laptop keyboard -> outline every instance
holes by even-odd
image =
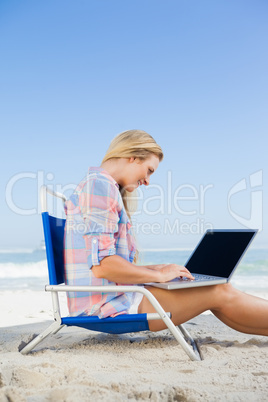
[[[218,277],[207,275],[200,274],[196,274],[192,273],[192,274],[195,278],[194,282],[195,281],[204,281],[208,280],[219,279]],[[181,278],[177,278],[173,280],[175,281],[179,280],[182,281],[192,281],[192,280],[185,277]]]
[[[207,275],[193,274],[194,278],[195,276],[195,281],[199,281],[208,280],[216,279],[218,277]]]

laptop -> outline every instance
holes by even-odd
[[[239,263],[256,234],[258,230],[252,229],[232,229],[226,230],[216,229],[208,229],[205,233],[186,263],[185,266],[195,278],[193,281],[187,278],[177,278],[171,281],[162,283],[153,282],[145,284],[152,286],[170,290],[174,289],[196,287],[220,284],[229,282],[235,271]]]

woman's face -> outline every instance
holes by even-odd
[[[152,155],[148,157],[145,161],[141,161],[141,160],[137,158],[133,158],[133,157],[128,160],[128,163],[124,172],[124,176],[122,181],[122,185],[127,191],[132,192],[141,185],[149,185],[150,179],[151,174],[155,172],[159,164],[159,159],[156,155],[152,154]]]

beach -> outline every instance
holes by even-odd
[[[56,334],[49,337],[37,346],[32,353],[24,356],[19,353],[18,349],[22,342],[28,342],[33,335],[41,332],[53,322],[51,295],[43,290],[44,274],[42,263],[38,262],[40,275],[31,286],[25,286],[29,281],[26,277],[38,266],[25,261],[18,279],[18,262],[12,266],[13,276],[8,282],[15,285],[9,289],[1,287],[0,294],[1,315],[0,340],[1,361],[0,368],[0,401],[89,401],[133,401],[137,400],[156,401],[266,401],[268,394],[268,337],[241,334],[227,327],[211,314],[207,312],[187,322],[185,326],[198,343],[204,359],[200,362],[192,362],[167,329],[157,333],[144,332],[121,335],[112,335],[89,331],[78,328],[64,328]],[[268,298],[268,293],[261,288],[250,293]],[[65,296],[61,294],[62,315],[68,314],[65,301]]]
[[[41,291],[0,292],[1,306],[9,305],[2,315],[0,337],[1,364],[0,369],[0,401],[87,401],[91,400],[102,401],[148,400],[157,401],[267,401],[268,389],[268,339],[264,337],[241,334],[229,328],[220,322],[211,314],[203,314],[184,325],[198,342],[204,358],[201,362],[192,362],[167,330],[156,333],[143,332],[125,335],[111,335],[74,328],[64,328],[55,335],[49,337],[40,344],[29,355],[23,356],[18,351],[21,342],[27,342],[33,335],[42,332],[52,321],[52,312],[50,304],[50,295]]]
[[[220,317],[226,306],[225,319],[238,325],[268,328],[268,309],[244,303],[231,292],[188,291],[188,297],[169,297],[171,290],[156,292],[165,309],[171,309],[176,323],[192,317],[184,326],[196,342],[202,356],[201,361],[192,361],[168,329],[155,333],[148,331],[116,335],[65,326],[45,339],[25,356],[20,352],[26,345],[53,325],[55,315],[60,322],[57,305],[53,312],[51,296],[45,289],[49,282],[46,253],[61,271],[62,226],[57,218],[67,220],[63,246],[68,272],[50,278],[53,283],[65,280],[70,284],[89,285],[88,271],[93,268],[97,284],[112,281],[122,284],[170,279],[186,273],[179,267],[164,268],[162,273],[131,267],[123,258],[141,266],[167,264],[184,265],[193,274],[215,275],[220,283],[227,280],[239,291],[268,300],[268,157],[267,113],[268,81],[267,76],[268,0],[251,1],[123,0],[38,1],[0,0],[1,153],[0,308],[0,402],[179,402],[268,402],[268,337],[240,333],[223,324],[207,307]],[[212,245],[199,257],[201,237],[210,229],[220,231],[254,231],[256,235],[234,271],[226,273],[230,249],[234,246],[229,268],[235,265],[244,246],[241,241],[221,241],[221,251]],[[88,292],[71,295],[74,314],[99,313],[97,292],[84,304]],[[102,309],[103,315],[119,312],[129,312],[126,298],[120,297]],[[62,319],[69,317],[66,295],[59,293]],[[187,262],[194,248],[199,249],[194,262],[187,267]],[[217,236],[208,236],[212,244]],[[192,286],[191,279],[184,286]]]

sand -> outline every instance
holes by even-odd
[[[202,362],[192,362],[167,330],[156,333],[143,332],[135,334],[121,335],[110,335],[74,328],[66,327],[37,346],[34,352],[26,356],[20,354],[17,349],[22,341],[28,341],[32,335],[41,332],[52,322],[50,295],[44,292],[30,291],[0,292],[1,317],[0,332],[0,401],[100,401],[252,401],[268,401],[268,338],[241,334],[227,327],[216,319],[212,314],[202,314],[184,325],[198,341],[204,357]]]

